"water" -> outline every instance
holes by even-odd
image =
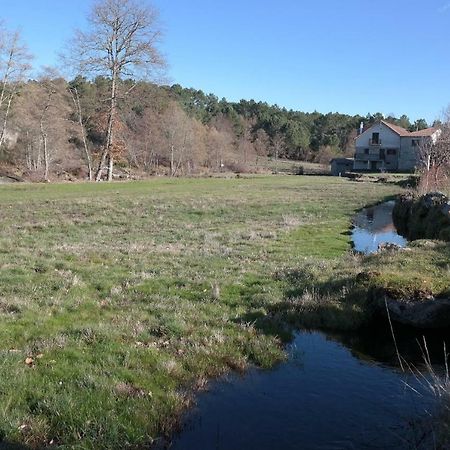
[[[364,209],[356,215],[353,222],[354,226],[352,234],[352,240],[356,251],[368,254],[377,251],[380,244],[391,243],[402,247],[406,246],[407,240],[398,234],[392,219],[392,213],[395,202],[391,201],[372,207]]]
[[[269,371],[253,369],[242,377],[235,375],[214,383],[209,391],[199,395],[197,407],[187,415],[182,433],[174,438],[172,449],[181,450],[214,449],[218,450],[313,449],[390,449],[429,448],[430,440],[418,441],[430,427],[430,415],[436,402],[426,388],[410,375],[405,375],[390,364],[395,354],[391,345],[382,338],[376,340],[371,332],[367,337],[388,362],[383,362],[359,351],[350,351],[343,343],[347,338],[355,348],[363,348],[367,344],[355,342],[356,336],[328,336],[320,332],[299,332],[290,348],[288,361]],[[414,392],[405,382],[422,394]]]
[[[290,346],[288,360],[269,371],[252,369],[243,376],[231,375],[219,381],[213,382],[209,390],[199,395],[197,406],[187,414],[181,434],[174,437],[171,450],[258,450],[281,449],[287,450],[380,449],[426,449],[434,447],[432,440],[437,401],[425,385],[410,372],[404,373],[400,371],[387,321],[357,333],[338,334],[300,331]],[[403,247],[408,242],[397,233],[392,221],[393,201],[360,211],[354,220],[353,241],[356,250],[365,253],[376,252],[381,243],[392,243]],[[423,356],[420,346],[424,332],[395,324],[397,342],[401,355],[411,364],[420,368]],[[440,372],[444,359],[444,340],[450,346],[449,332],[428,331],[425,337],[433,362],[442,363],[435,368]]]

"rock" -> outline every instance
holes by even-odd
[[[396,202],[393,212],[393,221],[399,233],[409,238],[409,240],[426,239],[431,239],[450,240],[450,203],[448,197],[442,193],[438,192],[432,192],[420,197],[415,197],[410,194],[400,196]]]
[[[447,203],[448,199],[446,195],[440,192],[430,192],[421,197],[421,200],[426,207],[430,208],[436,206],[440,206]]]
[[[448,202],[444,204],[443,204],[441,208],[441,212],[446,216],[450,216],[450,203]]]
[[[420,239],[415,241],[410,244],[410,247],[419,248],[432,249],[436,248],[440,245],[437,241],[424,239]]]
[[[392,252],[397,251],[401,251],[402,249],[403,248],[398,245],[393,243],[383,243],[378,245],[378,251],[387,251]]]
[[[392,320],[398,322],[408,325],[420,328],[444,328],[450,326],[450,299],[438,298],[431,297],[424,299],[402,299],[398,300],[385,296],[385,300]]]
[[[0,183],[7,183],[22,182],[25,181],[21,178],[11,173],[1,171],[0,174]]]

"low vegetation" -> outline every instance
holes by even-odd
[[[368,322],[383,309],[382,296],[386,295],[393,299],[418,301],[432,297],[439,298],[450,298],[450,248],[447,243],[431,241],[416,241],[403,251],[391,251],[387,250],[367,256],[352,254],[348,254],[339,259],[307,263],[289,272],[284,272],[283,276],[290,284],[284,303],[274,305],[272,311],[281,320],[286,320],[296,326],[317,327],[331,329],[354,329]]]
[[[317,326],[320,307],[323,325],[347,328],[362,324],[365,309],[356,303],[356,298],[344,301],[347,287],[345,268],[353,263],[353,275],[362,260],[356,256],[348,256],[350,219],[357,209],[398,192],[396,185],[360,183],[330,177],[264,177],[225,179],[155,179],[148,182],[109,184],[14,185],[0,186],[0,315],[1,394],[0,431],[7,442],[19,441],[33,448],[53,443],[61,448],[126,448],[147,443],[173,429],[180,412],[189,404],[190,392],[205,385],[207,379],[229,370],[244,370],[249,363],[267,368],[284,357],[282,344],[292,335],[287,306],[300,298],[306,307],[297,311],[304,325]],[[319,298],[318,307],[309,300]],[[324,305],[331,299],[333,307]]]

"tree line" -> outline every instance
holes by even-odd
[[[32,58],[18,32],[11,32],[3,26],[0,31],[0,162],[3,166],[20,172],[30,179],[45,180],[59,176],[80,178],[98,181],[132,173],[145,175],[160,174],[175,176],[228,170],[239,171],[256,170],[260,158],[282,158],[327,163],[333,156],[353,155],[354,140],[361,122],[369,125],[383,117],[380,113],[354,116],[336,113],[302,112],[250,100],[231,102],[192,88],[184,88],[177,84],[169,86],[162,82],[166,63],[158,50],[161,35],[157,10],[136,0],[99,0],[93,4],[86,29],[76,31],[63,57],[64,65],[76,75],[69,79],[51,68],[42,69],[40,74],[30,79]],[[385,119],[410,130],[421,130],[429,125],[422,119],[413,123],[404,115],[399,118],[390,116]]]

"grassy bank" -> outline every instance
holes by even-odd
[[[287,322],[296,327],[306,327],[343,330],[361,327],[384,307],[382,301],[385,294],[392,299],[407,301],[420,301],[431,297],[442,298],[450,298],[450,247],[448,243],[436,241],[415,241],[402,251],[386,251],[368,256],[349,254],[337,259],[307,262],[290,271],[284,271],[281,276],[289,284],[282,301],[270,306],[271,320]],[[261,321],[268,320],[266,315]]]
[[[130,448],[144,444],[173,428],[178,414],[188,403],[190,388],[201,388],[207,378],[231,369],[243,371],[250,362],[266,368],[283,358],[282,341],[290,337],[289,320],[300,315],[300,324],[352,327],[364,320],[365,312],[354,296],[344,301],[348,288],[348,267],[360,264],[359,257],[344,256],[349,248],[348,226],[355,210],[399,191],[394,185],[359,183],[328,177],[267,177],[233,179],[183,180],[156,179],[147,182],[116,184],[18,185],[0,186],[0,429],[0,435],[8,442],[21,442],[32,448],[52,443],[61,448]]]

